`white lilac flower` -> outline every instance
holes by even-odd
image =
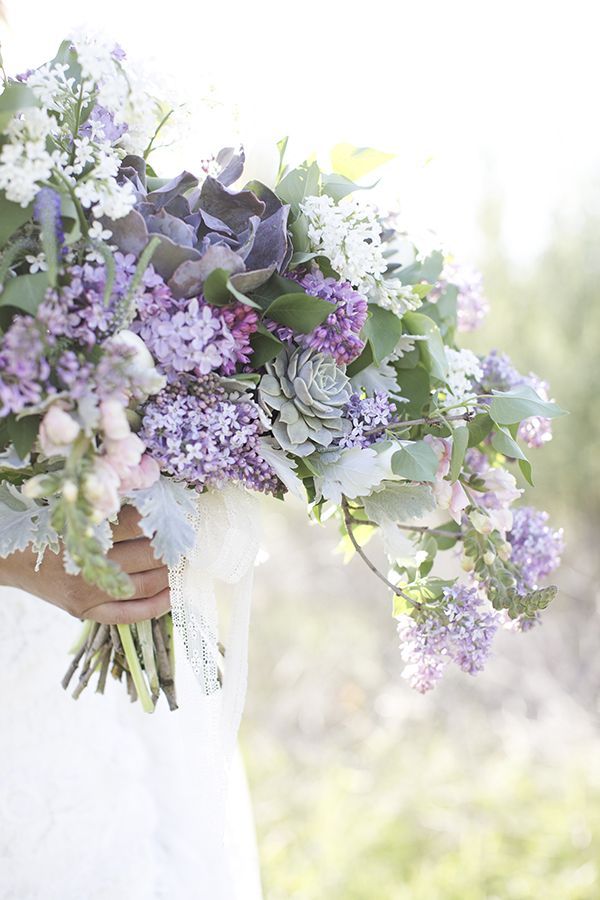
[[[7,199],[19,204],[24,207],[33,201],[39,189],[40,183],[48,180],[51,176],[53,168],[61,162],[61,154],[57,151],[51,152],[47,151],[47,139],[55,130],[55,120],[46,111],[32,107],[23,111],[19,116],[12,119],[5,131],[9,140],[3,147],[0,156],[0,189],[5,191]]]
[[[454,401],[459,402],[473,396],[475,392],[474,383],[480,380],[483,374],[478,357],[471,351],[467,349],[457,350],[446,348],[446,355],[449,365],[449,373],[446,380],[447,387]]]
[[[399,279],[373,278],[367,279],[371,284],[367,289],[369,300],[401,317],[405,312],[417,309],[423,301],[413,290],[412,285],[403,285]]]
[[[387,265],[383,257],[380,224],[374,209],[357,201],[347,201],[337,204],[328,195],[319,197],[308,197],[301,205],[301,209],[308,221],[308,236],[314,251],[322,253],[329,259],[334,269],[342,278],[357,287],[364,287],[366,276],[381,277],[386,270]]]
[[[75,79],[67,76],[69,66],[59,63],[47,63],[27,75],[26,84],[40,102],[44,108],[50,111],[61,113],[67,108],[74,99]],[[85,103],[90,97],[90,89],[84,85],[77,85],[77,95],[81,89],[81,98]]]
[[[48,266],[45,255],[42,251],[36,255],[26,255],[25,259],[29,266],[29,271],[32,275],[38,272],[44,272],[48,270]]]
[[[128,153],[142,154],[150,142],[160,120],[164,114],[156,98],[149,89],[151,75],[138,65],[132,65],[111,40],[97,35],[92,38],[80,32],[72,38],[82,70],[83,78],[95,84],[98,104],[113,115],[115,124],[126,123],[128,127],[119,140],[120,146]]]

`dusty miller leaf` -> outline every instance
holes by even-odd
[[[141,516],[140,527],[145,535],[152,538],[151,542],[159,557],[169,566],[174,566],[193,547],[195,538],[194,530],[188,519],[195,511],[195,493],[183,484],[162,476],[159,480],[149,488],[132,492],[128,497],[129,502],[137,509]]]

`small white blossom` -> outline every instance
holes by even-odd
[[[478,381],[484,376],[478,357],[471,351],[467,349],[457,350],[446,348],[446,355],[449,365],[449,373],[446,381],[448,389],[455,401],[461,401],[474,395],[473,381]]]
[[[328,195],[319,197],[308,197],[301,205],[301,209],[308,221],[308,235],[313,251],[324,254],[330,261],[335,271],[343,278],[359,289],[369,286],[368,275],[378,279],[386,270],[387,266],[383,256],[380,226],[374,209],[355,200],[336,204]]]
[[[48,270],[48,266],[45,255],[42,251],[36,255],[26,255],[25,259],[29,266],[29,270],[32,275],[38,272],[44,272]]]
[[[47,152],[46,139],[55,129],[55,121],[45,110],[31,108],[23,111],[12,119],[6,129],[10,141],[3,146],[0,156],[0,190],[4,190],[8,199],[25,207],[32,202],[39,189],[40,183],[49,179],[54,166],[60,163],[60,154]]]
[[[91,241],[108,242],[112,236],[113,232],[106,228],[97,220],[92,223],[89,229],[88,235]]]

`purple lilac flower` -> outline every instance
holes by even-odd
[[[299,275],[291,274],[307,294],[327,300],[336,307],[321,325],[308,334],[296,335],[292,329],[272,323],[267,323],[270,330],[274,331],[281,340],[288,342],[293,338],[301,345],[332,356],[339,365],[347,364],[359,356],[365,345],[359,336],[367,318],[368,308],[366,299],[346,281],[338,281],[331,277],[325,277],[319,269],[315,268],[310,272]]]
[[[544,400],[549,400],[549,385],[532,372],[527,376],[522,375],[513,365],[508,355],[494,350],[481,360],[483,375],[477,389],[487,393],[491,390],[507,391],[525,385],[531,388]],[[551,420],[544,417],[535,416],[527,419],[520,425],[518,435],[529,447],[538,448],[552,439],[552,431]]]
[[[105,264],[91,263],[72,266],[69,270],[70,279],[68,284],[50,292],[38,309],[37,318],[42,321],[49,335],[55,338],[63,337],[75,341],[83,347],[89,349],[112,333],[114,320],[119,304],[127,294],[135,269],[135,257],[116,253],[114,257],[115,265],[115,274],[109,302],[105,303],[104,296],[107,274]]]
[[[54,231],[57,248],[59,251],[63,248],[64,240],[64,233],[61,214],[61,203],[60,196],[57,192],[50,188],[42,188],[37,194],[34,201],[33,214],[35,221],[43,227],[47,225]]]
[[[382,437],[382,430],[374,434],[368,434],[373,430],[392,423],[395,413],[395,407],[384,392],[376,392],[373,397],[362,398],[356,393],[352,394],[343,414],[345,418],[350,420],[352,429],[339,440],[339,447],[369,447]]]
[[[0,416],[21,412],[26,405],[32,405],[40,402],[45,392],[51,393],[55,390],[49,381],[50,368],[43,339],[36,321],[32,317],[17,315],[8,329],[0,340]]]
[[[518,591],[523,594],[538,588],[541,582],[551,574],[560,564],[560,558],[564,548],[563,530],[553,530],[548,524],[548,513],[526,506],[514,509],[512,529],[506,537],[512,548],[511,561],[518,570]]]
[[[129,127],[125,122],[116,123],[113,114],[106,107],[96,104],[86,120],[78,131],[80,135],[96,140],[108,141],[109,144],[115,144],[125,133]]]
[[[185,301],[175,300],[171,297],[150,315],[145,305],[140,306],[140,323],[135,323],[134,328],[140,335],[166,375],[172,380],[176,380],[181,373],[192,373],[200,377],[216,370],[225,375],[231,375],[239,362],[248,363],[250,351],[249,336],[256,329],[258,320],[255,312],[241,304],[225,308],[218,308],[207,303],[202,296]]]
[[[416,690],[423,693],[433,688],[443,675],[447,665],[452,661],[464,671],[474,675],[483,669],[490,653],[492,642],[500,622],[499,616],[486,600],[482,599],[476,588],[459,584],[444,590],[445,605],[443,611],[444,615],[433,613],[420,621],[404,616],[397,627],[401,642],[401,655],[406,664],[403,675]]]
[[[437,302],[450,285],[457,288],[457,305],[458,331],[467,332],[473,331],[480,327],[489,312],[489,304],[483,293],[483,281],[481,273],[469,266],[446,263],[440,278],[429,295],[430,301]]]
[[[442,677],[449,660],[447,645],[447,629],[438,617],[430,616],[420,622],[403,615],[398,625],[398,632],[402,659],[406,664],[402,674],[412,687],[421,693],[425,693],[433,688]]]
[[[109,110],[100,105],[95,105],[86,121],[79,129],[80,135],[88,137],[92,139],[99,139],[104,140],[112,144],[117,142],[128,129],[127,123],[115,123],[114,116]]]
[[[283,488],[273,471],[259,453],[259,437],[265,430],[257,405],[250,399],[233,400],[215,375],[207,375],[193,380],[182,379],[177,383],[172,383],[149,401],[145,409],[140,436],[145,443],[150,454],[159,464],[163,472],[185,481],[201,490],[205,486],[219,487],[231,481],[243,484],[254,490],[275,493]]]
[[[59,357],[56,362],[55,369],[61,387],[67,389],[75,400],[78,400],[88,392],[88,386],[94,370],[93,364],[85,359],[82,354],[79,354],[72,350],[66,350]]]

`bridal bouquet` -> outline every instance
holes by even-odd
[[[524,448],[539,447],[551,438],[550,420],[561,413],[536,375],[521,375],[502,352],[480,357],[458,346],[459,333],[475,329],[487,311],[479,278],[436,251],[421,253],[390,217],[363,201],[359,181],[386,156],[341,145],[334,150],[335,173],[326,173],[313,161],[288,169],[282,141],[280,170],[274,185],[243,181],[243,152],[228,149],[171,179],[156,174],[150,161],[153,149],[175,133],[176,112],[154,98],[119,46],[77,38],[63,43],[54,61],[6,81],[0,99],[0,556],[31,547],[38,554],[61,553],[65,567],[114,597],[127,598],[131,581],[107,558],[112,526],[123,503],[135,506],[158,557],[175,569],[194,546],[193,512],[202,498],[231,484],[283,499],[288,491],[303,498],[316,521],[337,518],[348,550],[361,556],[392,594],[407,679],[419,691],[429,690],[452,662],[471,674],[481,670],[497,628],[529,629],[556,592],[543,581],[558,564],[562,538],[548,523],[546,514],[518,504],[517,475],[531,484],[531,468]],[[102,691],[109,672],[126,682],[131,695],[152,711],[161,688],[174,708],[172,625],[169,616],[151,622],[111,627],[87,623],[64,684],[79,670],[78,694],[96,672]],[[377,530],[382,535],[390,571],[379,571],[363,548]],[[456,555],[464,573],[457,581],[434,574],[438,552]]]

